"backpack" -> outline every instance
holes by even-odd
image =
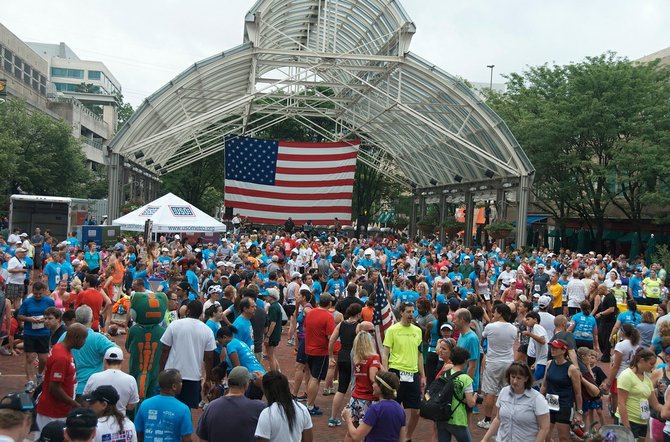
[[[433,381],[430,386],[420,406],[420,416],[429,420],[446,422],[450,420],[456,408],[464,404],[463,397],[456,398],[458,402],[452,410],[452,401],[454,397],[456,378],[466,371],[459,371],[451,374],[446,373]]]

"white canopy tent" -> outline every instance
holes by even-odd
[[[212,217],[172,193],[169,193],[128,214],[114,220],[111,225],[118,225],[123,230],[144,231],[145,222],[149,219],[153,221],[153,232],[160,233],[188,233],[211,232],[226,232],[226,226]]]

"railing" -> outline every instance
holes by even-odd
[[[102,150],[103,150],[103,143],[94,139],[93,139],[86,137],[81,137],[80,139],[85,143],[97,149]]]
[[[80,108],[81,112],[98,121],[104,123],[102,117],[97,115],[83,105],[79,100],[69,97],[65,97],[58,96],[49,100],[53,102],[64,103],[68,103],[74,106]]]

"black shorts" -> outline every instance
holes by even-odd
[[[558,411],[550,411],[550,423],[554,424],[555,423],[571,425],[573,417],[573,407],[563,407],[561,406]]]
[[[50,350],[50,336],[32,336],[24,335],[24,351],[27,353],[48,354]]]
[[[329,363],[329,356],[315,356],[307,355],[307,362],[310,372],[311,376],[319,380],[325,380],[327,374]]]
[[[182,380],[182,388],[180,393],[175,397],[190,408],[195,409],[199,408],[199,404],[201,400],[201,381],[186,380]]]
[[[304,338],[298,340],[298,343],[296,357],[296,362],[301,364],[305,364],[309,361],[305,352],[305,342]]]
[[[284,310],[288,318],[292,318],[290,317],[294,314],[296,307],[294,304],[287,304],[283,306],[284,308]]]
[[[279,345],[281,337],[277,338],[276,340],[271,337],[269,337],[268,341],[268,345],[271,347],[276,347]]]
[[[418,372],[413,374],[413,382],[400,382],[400,386],[395,400],[406,409],[419,409],[421,400],[420,376]],[[395,373],[400,378],[400,371],[392,368],[388,371]]]
[[[648,426],[647,424],[641,424],[630,422],[630,429],[636,439],[639,438],[644,438],[647,436]]]
[[[344,394],[346,394],[348,390],[349,386],[351,382],[352,370],[351,362],[347,361],[337,361],[338,375],[338,383],[337,392]]]
[[[575,339],[575,345],[577,349],[581,347],[585,347],[590,349],[594,349],[594,341],[592,340],[587,340]]]

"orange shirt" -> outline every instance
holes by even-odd
[[[365,321],[372,322],[374,312],[374,308],[370,306],[366,306],[362,308],[361,317],[364,322]]]
[[[117,260],[114,264],[114,271],[112,275],[112,283],[117,285],[123,283],[123,279],[125,272],[125,268],[122,262],[118,261]]]

